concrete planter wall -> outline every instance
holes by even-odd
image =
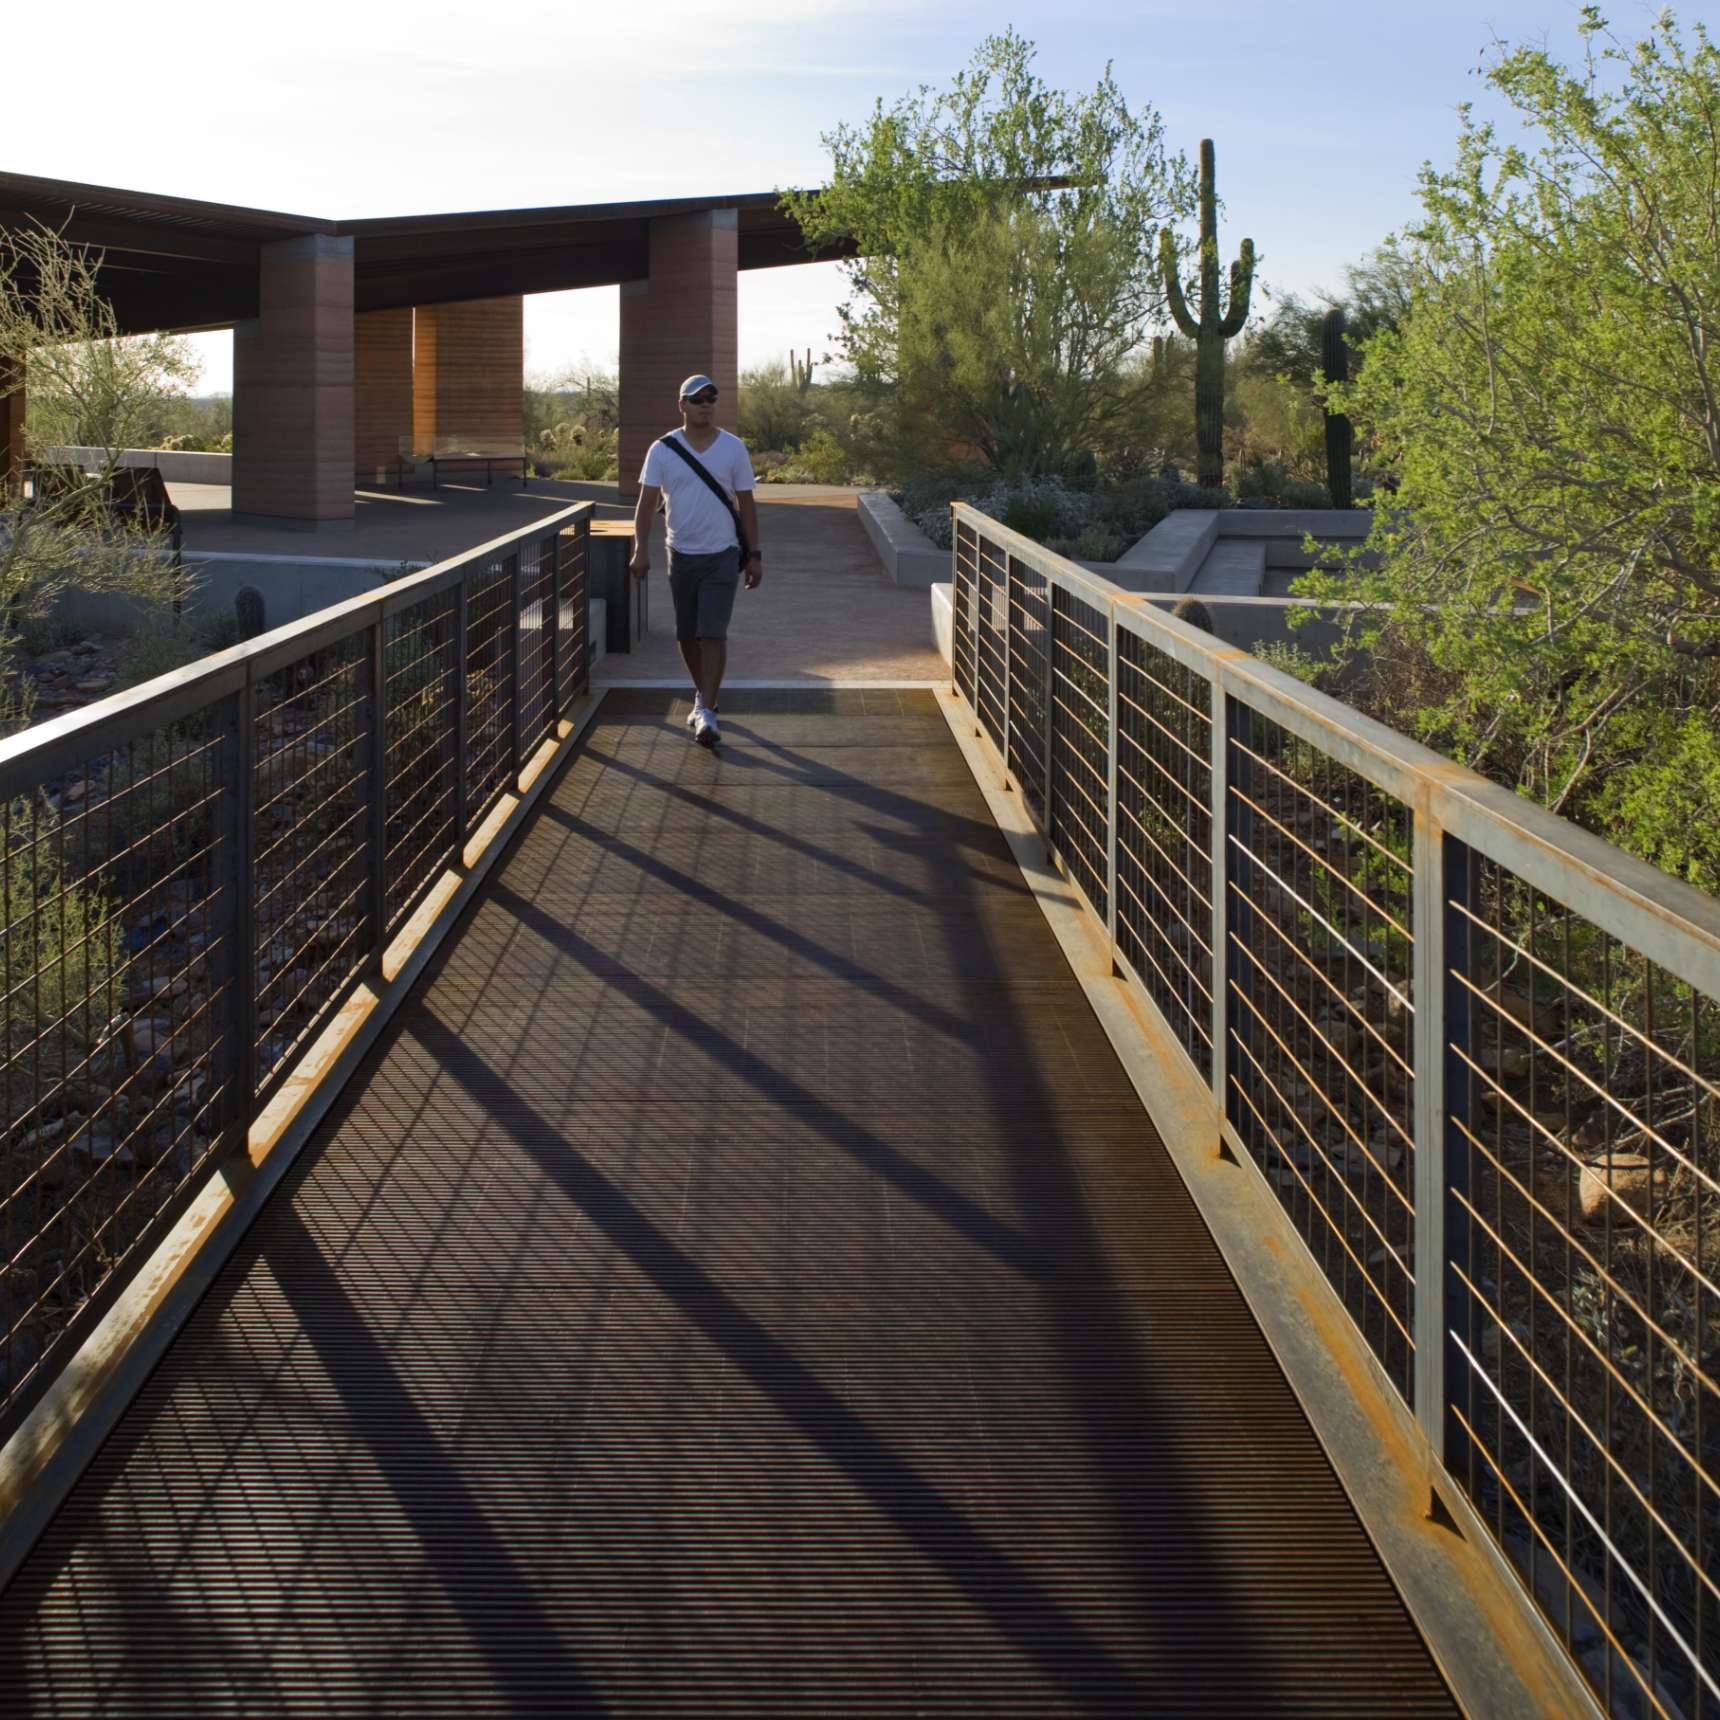
[[[925,588],[949,576],[950,552],[938,548],[885,493],[863,491],[856,500],[861,523],[891,581],[898,586]]]
[[[862,492],[857,499],[861,522],[893,584],[925,589],[949,578],[951,552],[940,548],[883,492]],[[1105,577],[1112,577],[1112,563],[1082,562],[1078,564]]]
[[[1302,541],[1311,533],[1319,542],[1349,550],[1367,537],[1373,517],[1369,510],[1178,509],[1149,531],[1115,563],[1081,562],[1077,564],[1129,591],[1239,598],[1286,598],[1291,579],[1314,564]],[[941,550],[882,492],[863,492],[858,499],[860,519],[890,579],[899,586],[929,587],[949,578],[949,551]]]
[[[1295,574],[1314,565],[1302,544],[1306,535],[1337,549],[1352,549],[1365,541],[1374,520],[1370,510],[1295,509],[1291,510],[1222,509],[1218,510],[1180,510],[1168,516],[1103,572],[1127,590],[1218,597],[1284,597]]]

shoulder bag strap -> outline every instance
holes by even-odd
[[[737,508],[726,491],[690,449],[667,434],[659,442],[685,461],[722,503],[733,521],[744,566],[749,556],[749,546]]]

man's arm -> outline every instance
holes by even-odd
[[[641,484],[633,523],[634,547],[629,569],[635,579],[645,579],[650,569],[650,554],[649,543],[653,520],[661,494],[660,487]]]
[[[737,491],[737,507],[744,533],[751,549],[752,557],[744,571],[746,587],[756,588],[762,579],[758,519],[754,494],[751,490]]]

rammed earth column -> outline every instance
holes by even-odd
[[[233,502],[234,512],[313,529],[350,529],[354,514],[353,356],[354,352],[353,240],[318,234],[261,247],[259,317],[235,326]]]
[[[620,286],[619,469],[621,495],[636,496],[637,480],[649,442],[678,424],[677,390],[688,374],[707,373],[719,388],[717,420],[722,428],[737,430],[738,338],[738,216],[732,208],[654,219],[649,226],[649,278]]]
[[[516,296],[422,306],[415,311],[412,399],[413,446],[416,453],[520,453],[523,446],[523,298]]]
[[[410,307],[361,313],[355,319],[354,378],[354,467],[364,482],[388,475],[401,455],[412,451],[413,405],[413,313]]]

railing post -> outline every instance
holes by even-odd
[[[972,679],[972,716],[976,738],[984,732],[980,713],[983,680],[982,671],[981,638],[983,630],[985,591],[982,567],[985,544],[976,528],[973,539],[974,559],[971,584],[970,657]]]
[[[548,541],[548,552],[550,561],[548,607],[548,638],[547,642],[550,686],[551,732],[552,739],[563,710],[561,647],[561,531],[557,530]]]
[[[1440,1180],[1437,1193],[1441,1224],[1437,1270],[1421,1271],[1418,1234],[1417,1298],[1430,1288],[1443,1325],[1434,1335],[1443,1368],[1436,1383],[1440,1397],[1417,1407],[1424,1427],[1439,1426],[1430,1436],[1445,1468],[1456,1476],[1469,1468],[1468,1438],[1458,1417],[1471,1422],[1468,1366],[1457,1342],[1465,1334],[1469,1299],[1462,1280],[1470,1274],[1469,1229],[1463,1204],[1468,1194],[1470,1155],[1464,1131],[1469,1125],[1470,1081],[1458,1048],[1470,1049],[1471,996],[1461,977],[1474,981],[1474,941],[1468,916],[1473,884],[1470,849],[1455,837],[1441,831],[1440,899],[1437,905],[1442,939],[1439,970],[1440,1028],[1436,1065],[1440,1072]]]
[[[1045,776],[1043,833],[1046,859],[1051,862],[1055,856],[1056,800],[1054,753],[1055,718],[1055,654],[1056,586],[1048,573],[1044,579],[1045,603],[1043,666],[1043,733],[1042,740]]]
[[[994,588],[991,606],[993,631],[999,635],[1002,660],[1000,674],[999,699],[999,747],[1005,787],[1011,783],[1010,758],[1010,659],[1009,640],[1010,618],[1009,590],[1010,574],[1015,559],[1013,554],[1005,553],[1003,560],[1003,576]],[[1001,629],[996,626],[996,619],[999,599],[1001,599],[1003,619]]]
[[[961,547],[960,522],[951,503],[951,522],[950,583],[952,611],[950,663],[950,687],[952,698],[959,696],[959,682],[957,674],[958,654],[956,644],[960,620],[960,607],[961,585],[959,573],[959,562]]]
[[[1222,858],[1219,870],[1219,888],[1224,904],[1225,944],[1214,968],[1219,990],[1217,1013],[1223,1050],[1224,1084],[1219,1093],[1220,1113],[1240,1132],[1243,1126],[1242,1109],[1230,1071],[1233,1046],[1250,1038],[1246,1015],[1238,1000],[1242,976],[1242,960],[1230,928],[1233,883],[1243,906],[1237,922],[1252,909],[1253,861],[1252,798],[1254,789],[1252,761],[1246,749],[1253,741],[1252,709],[1222,692],[1225,735],[1223,817],[1217,835]]]
[[[1412,1327],[1415,1345],[1413,1392],[1416,1418],[1437,1456],[1443,1458],[1445,1382],[1445,1045],[1444,1019],[1446,962],[1445,849],[1443,834],[1426,807],[1414,810],[1412,865],[1413,1136],[1414,1142],[1414,1305]]]
[[[509,748],[511,785],[517,789],[523,762],[522,738],[524,705],[522,678],[522,574],[520,553],[516,550],[506,561],[509,594],[510,736]]]
[[[1120,638],[1115,601],[1107,605],[1108,637],[1107,831],[1105,865],[1107,948],[1113,973],[1120,972],[1117,961],[1117,860],[1119,845],[1119,801],[1118,788],[1120,747],[1118,730],[1119,706],[1118,668],[1120,656]]]
[[[591,534],[592,513],[588,511],[576,521],[575,538],[578,548],[578,575],[574,601],[579,607],[580,622],[579,635],[583,643],[577,678],[577,690],[582,693],[588,692],[592,652],[592,643],[589,636],[589,596],[592,561]],[[642,606],[641,615],[647,615]],[[635,582],[644,585],[649,582]]]
[[[367,864],[366,895],[368,969],[380,974],[387,933],[386,884],[387,842],[387,807],[385,619],[379,612],[367,635],[366,691],[363,706],[366,725]]]
[[[222,797],[223,851],[219,883],[222,897],[220,920],[226,932],[226,976],[230,999],[222,1018],[223,1148],[232,1157],[245,1152],[257,1084],[256,1017],[257,978],[254,895],[256,778],[255,689],[248,665],[244,682],[229,701],[222,750],[222,769],[227,791]]]
[[[468,835],[467,767],[469,704],[468,636],[469,628],[469,575],[463,572],[456,590],[452,671],[453,683],[452,701],[454,724],[454,776],[452,800],[455,864],[461,863]]]
[[[1228,699],[1221,678],[1215,673],[1209,684],[1209,815],[1211,994],[1211,1092],[1220,1117],[1225,1116],[1228,1085],[1229,1042],[1227,1030],[1229,995],[1228,801],[1230,732]]]

